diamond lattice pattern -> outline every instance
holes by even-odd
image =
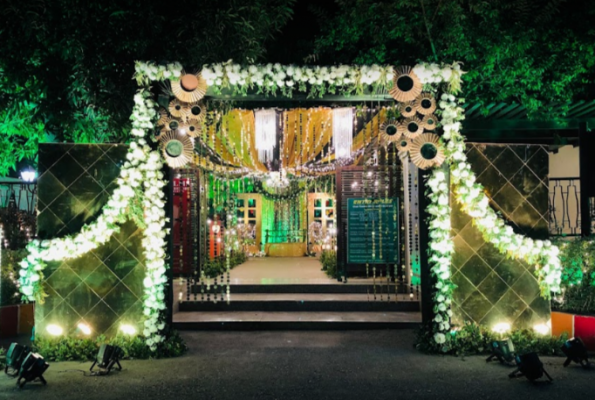
[[[472,321],[489,326],[505,321],[517,328],[528,328],[548,320],[550,311],[550,304],[540,296],[538,283],[533,272],[535,266],[508,258],[500,253],[492,244],[486,243],[469,216],[463,212],[451,192],[452,215],[451,219],[455,248],[452,266],[452,278],[456,286],[453,302],[453,323],[460,324],[464,321]],[[467,156],[478,181],[484,186],[490,198],[491,206],[504,217],[516,232],[537,239],[545,239],[548,235],[548,154],[544,146],[467,144]]]
[[[79,322],[84,322],[91,326],[94,334],[116,335],[119,323],[128,323],[137,326],[142,319],[142,299],[145,270],[141,245],[142,233],[132,221],[127,221],[107,243],[77,259],[50,263],[44,271],[45,279],[44,286],[48,296],[44,304],[38,304],[35,313],[37,332],[44,332],[47,325],[52,323],[60,324],[68,335],[78,335],[77,326]],[[38,212],[38,235],[42,240],[77,233],[85,223],[92,222],[98,215],[116,186],[116,181],[127,152],[127,145],[105,145],[39,144]]]

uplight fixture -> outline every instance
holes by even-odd
[[[49,324],[48,326],[47,324],[46,330],[50,335],[55,336],[59,336],[63,334],[63,329],[61,326],[54,324]]]
[[[505,322],[501,322],[496,324],[492,327],[492,331],[502,334],[511,330],[511,326],[509,323]]]
[[[121,325],[120,326],[120,331],[128,335],[134,335],[136,334],[136,330],[132,325],[128,324],[123,324]]]
[[[89,325],[88,325],[84,323],[79,323],[77,326],[80,331],[85,335],[90,335],[92,331]]]

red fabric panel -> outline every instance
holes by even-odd
[[[595,317],[592,317],[575,315],[574,324],[574,337],[580,337],[586,346],[590,350],[595,350]]]

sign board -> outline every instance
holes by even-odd
[[[399,198],[349,198],[347,206],[347,262],[354,264],[374,263],[379,264],[392,264],[399,263]]]

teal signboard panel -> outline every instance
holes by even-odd
[[[399,198],[349,198],[347,206],[347,262],[353,264],[375,263],[380,264],[399,264]]]

